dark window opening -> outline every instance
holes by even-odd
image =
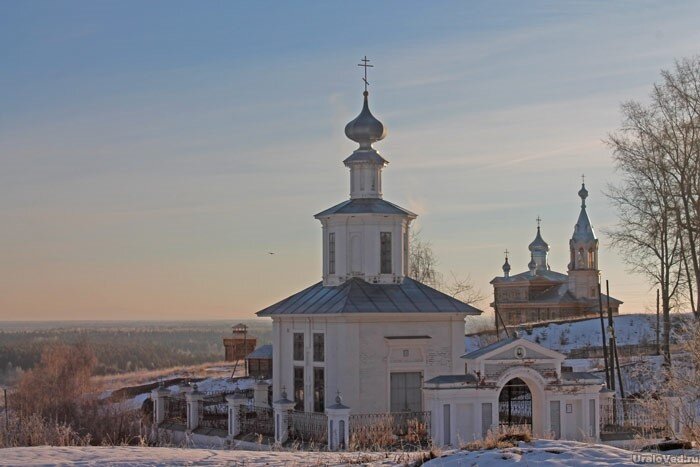
[[[329,233],[328,242],[328,274],[335,274],[335,233]]]
[[[294,367],[294,394],[295,410],[300,411],[304,410],[304,367]]]
[[[293,359],[296,361],[304,361],[304,333],[294,333],[293,338]]]
[[[391,242],[391,232],[380,232],[380,274],[388,274],[392,273]]]
[[[324,372],[324,368],[314,368],[313,372],[314,376],[314,412],[324,412],[325,406],[324,400],[325,398],[325,389]]]
[[[313,362],[324,362],[324,333],[313,333]]]
[[[391,373],[390,378],[391,393],[390,406],[391,412],[418,412],[422,411],[422,375],[419,371],[409,373]]]

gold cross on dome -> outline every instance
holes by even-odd
[[[539,215],[538,216],[536,219],[538,228],[540,227],[541,219]]]
[[[364,75],[363,79],[365,88],[365,92],[367,92],[367,88],[369,84],[368,80],[367,79],[367,68],[372,67],[374,66],[369,64],[370,60],[365,55],[364,58],[360,60],[364,63],[356,65],[364,68]]]
[[[509,252],[507,248],[504,252],[506,260],[508,259],[508,256]]]

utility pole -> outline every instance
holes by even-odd
[[[608,352],[606,342],[606,337],[604,319],[602,307],[602,300],[600,278],[597,285],[598,289],[599,307],[599,312],[601,327],[602,346],[603,352],[603,356],[605,369],[605,373],[606,385],[607,389],[611,389],[610,378],[611,373],[609,368],[608,357]]]
[[[615,375],[614,340],[614,327],[612,311],[610,307],[609,300],[609,293],[608,282],[606,279],[606,293],[608,293],[607,302],[608,327],[609,339],[608,345],[609,351],[609,356],[610,379],[610,389],[615,391]]]
[[[613,329],[611,333],[615,363],[617,374],[619,389],[621,398],[624,399],[625,395],[624,391],[623,382],[621,374],[621,369],[619,361],[619,357],[616,339],[616,336]],[[607,305],[609,312],[609,316],[612,317],[612,310],[610,306],[609,282],[607,279],[606,282]]]
[[[509,334],[505,323],[499,311],[498,310],[498,306],[496,301],[494,301],[494,308],[496,320],[496,336],[499,340],[498,321],[500,319],[503,330],[507,339],[509,336]]]
[[[660,340],[660,297],[659,290],[657,287],[656,294],[656,356],[661,355]]]

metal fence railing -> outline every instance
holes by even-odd
[[[183,425],[187,425],[187,403],[184,397],[174,395],[172,396],[166,396],[164,403],[164,416],[163,423],[168,424]]]
[[[430,412],[397,412],[399,413],[355,414],[349,416],[349,424],[351,449],[368,449],[398,447],[412,447],[419,448],[428,446],[430,439]]]
[[[215,396],[213,397],[206,397],[201,401],[199,401],[199,411],[198,409],[199,421],[198,426],[202,427],[213,428],[228,431],[228,404],[223,396]]]
[[[616,433],[623,432],[646,433],[653,433],[660,434],[668,431],[668,412],[659,404],[652,402],[628,398],[622,399],[616,398],[601,403],[600,408],[600,429],[601,433]]]
[[[258,407],[246,405],[241,405],[239,408],[240,431],[242,435],[253,434],[274,437],[275,433],[274,424],[274,413],[272,408],[264,407]]]
[[[327,444],[327,415],[323,413],[304,412],[293,411],[289,413],[289,435],[291,439],[306,443],[323,444]]]

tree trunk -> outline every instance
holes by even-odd
[[[664,359],[665,363],[669,368],[671,365],[670,340],[671,327],[670,308],[670,300],[668,295],[668,291],[664,291],[662,300],[663,306],[663,318],[664,322],[663,337],[663,345]]]

